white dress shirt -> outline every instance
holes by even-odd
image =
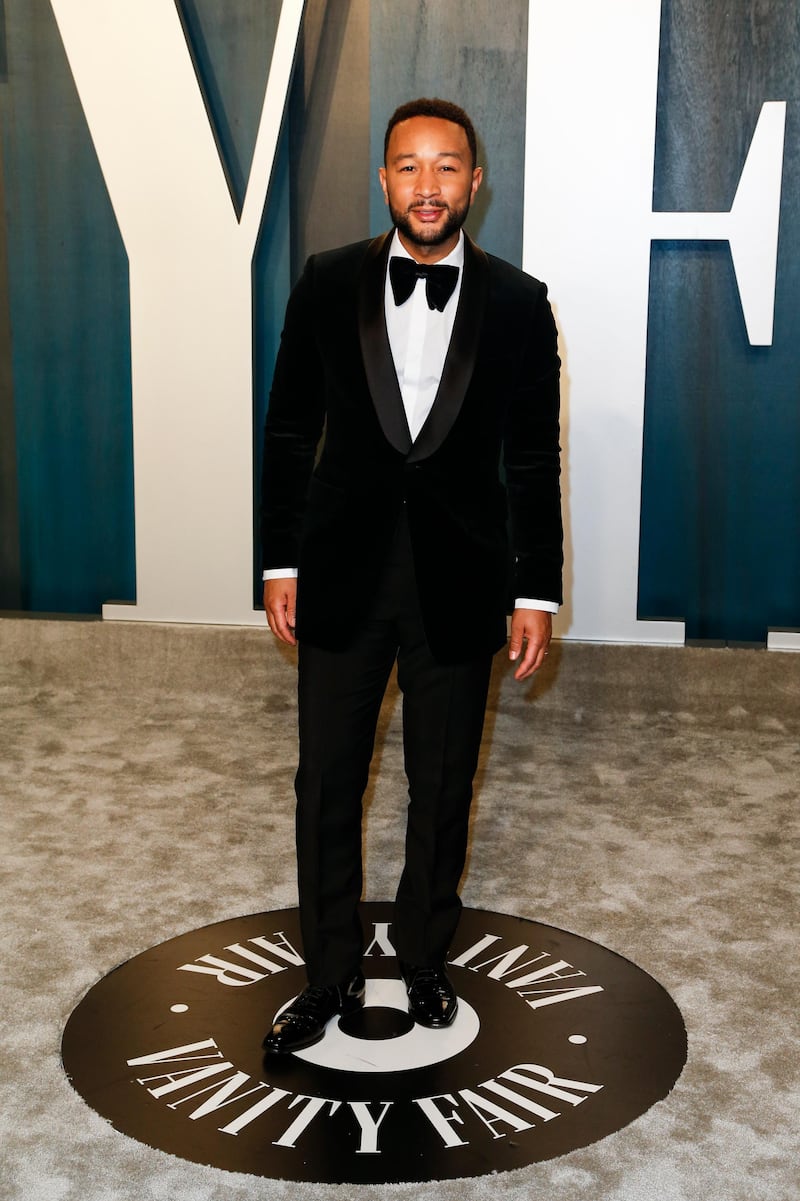
[[[384,296],[385,319],[389,342],[412,442],[416,439],[434,403],[451,337],[461,290],[464,258],[464,237],[461,231],[456,247],[444,258],[438,261],[436,265],[451,265],[460,269],[457,284],[442,312],[428,307],[424,278],[418,279],[411,295],[401,306],[395,304],[387,269]],[[516,598],[515,607],[558,612],[557,602],[527,598]],[[264,569],[263,580],[297,577],[297,568]],[[414,258],[404,248],[395,229],[388,256]]]
[[[427,302],[425,279],[419,278],[408,300],[401,305],[395,305],[388,269],[386,274],[384,300],[387,333],[412,442],[416,439],[434,403],[450,342],[461,290],[464,258],[463,233],[452,253],[436,263],[458,268],[458,282],[443,311],[430,309]],[[414,259],[404,248],[395,229],[389,256]]]

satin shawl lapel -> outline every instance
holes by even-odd
[[[465,235],[464,275],[451,339],[435,401],[427,418],[407,457],[410,463],[429,457],[437,450],[447,435],[459,413],[475,367],[480,332],[488,294],[489,265],[485,253]]]
[[[358,321],[362,355],[368,385],[380,425],[387,440],[399,453],[406,455],[411,447],[412,442],[389,343],[384,314],[384,294],[386,269],[391,233],[387,233],[373,240],[368,249],[359,280],[359,304]]]

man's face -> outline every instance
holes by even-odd
[[[419,116],[400,122],[392,129],[387,149],[385,166],[378,171],[385,199],[404,246],[418,261],[435,262],[444,257],[455,247],[461,229],[482,179],[482,169],[473,165],[466,133],[460,125],[440,118]]]

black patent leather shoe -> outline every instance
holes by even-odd
[[[266,1054],[280,1055],[291,1053],[313,1045],[322,1039],[328,1022],[334,1015],[351,1013],[364,1006],[365,982],[363,974],[360,970],[349,980],[338,986],[307,986],[287,1008],[275,1017],[272,1027],[265,1037],[262,1045]]]
[[[421,967],[400,963],[400,970],[407,989],[409,1012],[417,1024],[431,1028],[442,1028],[451,1025],[457,1013],[458,1002],[455,990],[444,969]]]

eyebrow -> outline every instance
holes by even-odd
[[[435,158],[450,157],[460,160],[464,159],[463,153],[452,150],[443,150],[436,153]],[[392,162],[397,162],[404,159],[416,159],[420,156],[414,152],[405,152],[393,156]]]

